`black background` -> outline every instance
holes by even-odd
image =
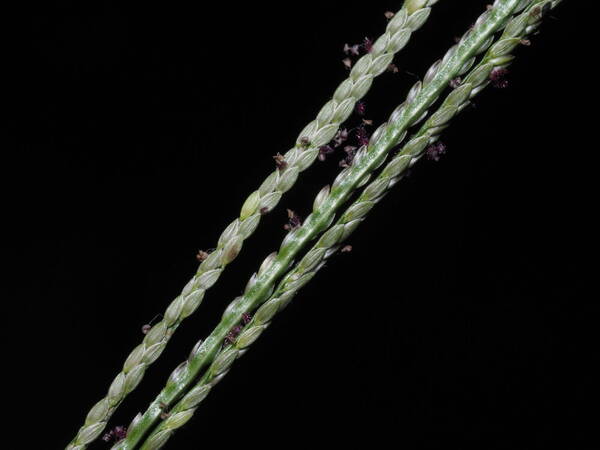
[[[443,135],[449,153],[438,163],[425,160],[371,214],[350,240],[354,252],[332,259],[209,396],[191,422],[172,439],[167,448],[236,447],[253,443],[264,448],[327,445],[337,448],[367,442],[370,448],[415,448],[546,449],[563,439],[577,449],[597,448],[589,434],[597,425],[597,414],[589,410],[595,378],[597,301],[585,291],[583,272],[590,263],[592,232],[590,221],[597,204],[590,157],[597,151],[593,110],[585,112],[591,94],[587,14],[566,1],[547,21],[529,48],[519,48],[507,90],[487,89]],[[14,424],[23,428],[19,448],[62,448],[73,436],[87,411],[104,393],[129,351],[142,340],[141,326],[163,311],[196,269],[196,250],[213,247],[222,229],[236,216],[244,199],[273,168],[272,154],[285,152],[344,77],[342,45],[380,34],[385,27],[384,11],[396,9],[401,2],[340,2],[306,1],[289,4],[167,2],[160,4],[61,1],[19,10],[5,53],[5,106],[3,167],[6,257],[11,267],[4,303],[7,391]],[[249,276],[284,237],[285,207],[306,215],[317,191],[335,177],[339,154],[305,172],[212,288],[197,313],[180,327],[166,351],[110,422],[126,425],[137,411],[142,411],[195,341],[210,332],[228,301],[239,294]],[[440,1],[429,20],[397,60],[401,73],[381,75],[367,96],[367,116],[380,124],[401,101],[416,78],[455,41],[485,7],[487,1]]]

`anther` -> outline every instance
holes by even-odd
[[[439,141],[430,145],[426,150],[426,155],[428,159],[435,161],[439,161],[442,155],[446,153],[446,146],[443,142]]]
[[[272,157],[275,161],[276,167],[281,171],[286,169],[288,164],[287,163],[284,156],[279,153],[278,153]]]
[[[288,219],[288,223],[284,225],[284,229],[288,231],[294,230],[302,225],[302,220],[300,216],[296,214],[293,210],[289,209],[287,209]]]
[[[339,162],[339,166],[343,168],[347,168],[351,166],[357,151],[357,147],[353,146],[346,146],[344,149],[345,153],[346,151],[347,156]]]
[[[196,256],[196,259],[200,262],[202,262],[208,258],[209,254],[208,252],[201,250],[199,250]]]
[[[232,345],[235,341],[235,335],[234,337],[231,331],[226,335],[226,336],[224,340],[223,346],[230,345]]]
[[[365,114],[366,110],[366,106],[365,102],[361,101],[360,101],[356,103],[355,109],[357,114],[361,116],[362,116]]]
[[[127,434],[127,428],[123,426],[115,426],[113,429],[106,433],[102,436],[102,440],[106,442],[109,442],[113,440],[117,442],[125,438]]]
[[[143,334],[147,334],[150,330],[152,327],[153,322],[158,318],[162,316],[159,314],[155,315],[152,320],[148,323],[144,325],[143,325],[141,329]]]
[[[369,137],[367,132],[364,126],[360,125],[362,126],[357,127],[355,134],[356,134],[357,141],[360,146],[364,146],[369,144]]]
[[[116,426],[114,429],[114,436],[116,441],[119,441],[125,438],[127,434],[127,428],[123,426]]]
[[[308,137],[304,136],[305,137],[300,138],[299,144],[300,142],[300,147],[304,148],[308,148],[310,145],[310,141]]]
[[[332,153],[335,150],[329,145],[324,145],[319,148],[319,152],[318,159],[321,161],[325,161],[328,154]]]
[[[456,77],[450,81],[450,87],[454,89],[458,88],[462,83],[462,79],[460,77]]]
[[[345,129],[342,129],[338,130],[332,141],[334,147],[338,147],[341,145],[348,139],[349,135],[348,130],[344,128]]]
[[[161,401],[160,403],[159,401],[159,407],[161,410],[160,418],[163,420],[167,419],[170,415],[170,413],[169,408],[167,404]]]
[[[506,88],[509,83],[506,79],[507,74],[509,73],[508,69],[501,67],[497,67],[492,70],[489,77],[492,82],[492,85],[497,88],[502,89]]]
[[[352,55],[356,56],[359,55],[359,50],[360,46],[358,45],[352,45],[352,46],[346,43],[344,46],[344,53],[347,55]]]

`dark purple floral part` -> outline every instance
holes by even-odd
[[[244,328],[240,325],[236,325],[228,332],[224,340],[224,346],[233,344],[243,329]]]
[[[509,84],[506,78],[509,72],[506,68],[499,67],[495,68],[491,71],[490,76],[489,76],[493,86],[496,88],[502,89],[506,88]]]
[[[230,330],[224,339],[224,346],[228,345],[232,345],[235,341],[235,337],[231,331]]]
[[[112,441],[113,437],[113,432],[112,430],[106,433],[105,432],[103,436],[102,435],[102,439],[104,442],[108,442]]]
[[[395,73],[393,74],[399,73],[399,69],[396,64],[392,63],[385,69],[389,72]]]
[[[116,442],[121,440],[125,438],[127,434],[127,428],[123,426],[115,426],[113,429],[103,435],[102,438],[103,441],[108,442],[114,441]]]
[[[441,142],[437,142],[432,144],[426,149],[426,155],[428,159],[435,161],[439,161],[442,155],[446,153],[446,149],[447,149],[445,144]]]
[[[339,162],[339,166],[343,168],[345,168],[350,167],[353,161],[357,151],[357,147],[353,146],[346,146],[344,149],[345,153],[346,151],[347,156]]]
[[[357,127],[355,133],[357,141],[359,145],[360,146],[364,146],[369,144],[369,136],[365,127],[361,125],[361,126]]]
[[[349,137],[349,133],[347,129],[340,129],[338,131],[333,139],[333,143],[336,148],[343,144],[348,138]]]
[[[288,218],[288,222],[285,226],[284,224],[284,229],[288,231],[294,230],[302,225],[302,221],[301,217],[292,210],[291,209],[287,209]]]
[[[277,154],[273,156],[273,158],[278,169],[281,170],[285,170],[287,167],[287,162],[285,161],[285,157],[279,153],[277,153]]]
[[[325,161],[327,156],[328,155],[335,151],[334,150],[330,145],[324,145],[319,148],[319,152],[318,159],[321,161]]]
[[[372,49],[373,45],[373,41],[368,37],[365,37],[362,44],[363,49],[368,53],[370,53]]]
[[[115,440],[118,441],[119,441],[125,438],[127,434],[127,428],[123,426],[117,426],[114,428],[114,432]]]
[[[247,325],[252,319],[252,315],[248,313],[244,313],[242,316],[242,321],[244,325]]]
[[[365,102],[361,101],[360,101],[356,103],[355,109],[357,114],[361,116],[364,116],[366,112],[366,106]]]
[[[310,141],[308,137],[302,137],[299,142],[301,147],[306,148],[310,146]]]
[[[202,250],[199,250],[196,256],[196,259],[200,262],[201,262],[207,259],[210,253]]]
[[[454,89],[458,88],[462,83],[462,79],[460,77],[456,77],[450,81],[450,87]]]
[[[346,43],[344,46],[344,52],[346,55],[350,55],[357,56],[360,54],[360,45],[350,45]]]

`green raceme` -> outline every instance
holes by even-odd
[[[206,291],[216,283],[223,271],[241,252],[244,242],[258,227],[263,212],[275,208],[283,196],[296,182],[300,173],[310,167],[317,158],[320,146],[330,141],[354,109],[357,102],[367,94],[375,78],[383,73],[391,63],[395,55],[407,45],[413,33],[425,23],[431,11],[430,7],[439,0],[414,1],[408,0],[388,24],[386,31],[374,44],[371,52],[359,59],[347,79],[340,84],[329,101],[323,106],[315,120],[309,123],[299,135],[295,146],[283,155],[284,166],[269,175],[257,190],[250,194],[241,207],[240,214],[222,233],[214,251],[201,263],[196,273],[165,311],[163,318],[150,329],[142,342],[128,356],[121,371],[113,381],[105,398],[101,399],[87,415],[85,422],[71,443],[67,446],[67,450],[80,450],[100,436],[112,414],[129,393],[139,384],[146,370],[160,355],[180,323],[196,311],[203,299]]]
[[[163,446],[175,430],[187,423],[201,402],[229,370],[235,359],[243,354],[268,326],[274,315],[285,307],[293,297],[323,266],[325,260],[340,248],[340,244],[353,232],[373,206],[380,201],[390,188],[398,182],[409,167],[419,160],[428,144],[434,143],[452,118],[469,104],[470,100],[489,84],[490,74],[493,70],[504,67],[512,61],[511,51],[540,25],[541,17],[535,8],[544,4],[545,0],[535,1],[523,12],[508,23],[502,35],[490,46],[491,42],[487,43],[481,49],[489,48],[479,64],[471,70],[459,87],[455,88],[418,131],[387,164],[379,176],[364,189],[361,195],[311,249],[301,261],[286,275],[273,294],[256,312],[251,322],[246,325],[234,343],[222,350],[194,388],[175,405],[170,414],[145,441],[142,450],[154,450]],[[314,202],[316,210],[329,193],[329,187],[325,187]],[[424,81],[432,78],[440,65],[437,61],[428,72]]]
[[[188,358],[175,368],[163,387],[144,412],[137,415],[127,428],[117,427],[102,439],[122,439],[113,445],[112,450],[156,450],[165,446],[175,432],[188,423],[209,393],[230,371],[236,359],[243,355],[269,326],[271,322],[313,278],[337,252],[344,251],[345,241],[365,219],[369,213],[424,155],[437,151],[440,135],[469,103],[490,84],[501,88],[503,74],[514,59],[513,52],[537,30],[545,16],[563,0],[494,0],[462,36],[398,101],[402,102],[366,141],[353,148],[336,177],[316,194],[311,212],[305,220],[290,221],[287,233],[277,249],[264,259],[240,295],[230,302],[213,330],[193,347]],[[275,169],[241,205],[238,216],[223,230],[212,251],[199,253],[200,264],[195,274],[165,310],[156,324],[145,327],[143,340],[129,354],[104,396],[91,409],[65,450],[83,450],[104,434],[112,415],[141,382],[147,369],[160,357],[178,327],[199,308],[207,291],[217,283],[223,272],[241,253],[245,242],[257,229],[263,216],[276,208],[285,194],[327,149],[330,153],[340,134],[347,133],[342,126],[354,112],[363,113],[361,101],[368,93],[377,77],[388,70],[399,71],[392,61],[407,45],[433,12],[444,10],[432,7],[440,0],[403,0],[400,10],[384,14],[388,20],[385,32],[377,39],[353,47],[346,44],[345,53],[357,55],[355,63],[348,58],[343,62],[350,71],[311,122],[300,132],[292,148],[280,155],[274,148],[267,157],[275,153]],[[462,2],[453,2],[452,7],[459,9]],[[196,428],[204,425],[197,419]]]
[[[505,0],[499,1],[479,18],[472,30],[466,33],[459,43],[450,50],[435,70],[430,72],[425,78],[424,83],[416,85],[410,92],[403,106],[395,112],[386,127],[378,132],[362,156],[336,178],[328,195],[306,220],[304,224],[287,235],[276,256],[270,257],[264,269],[249,286],[243,296],[235,300],[227,309],[220,324],[198,347],[195,354],[170,379],[167,385],[147,410],[131,427],[126,439],[114,447],[119,449],[134,448],[143,437],[153,428],[160,418],[165,404],[169,407],[191,388],[196,378],[213,361],[230,329],[241,321],[243,314],[254,309],[270,296],[277,281],[281,279],[301,250],[311,241],[330,226],[336,213],[354,191],[366,183],[371,175],[384,161],[390,150],[400,143],[409,128],[420,120],[429,108],[453,79],[467,71],[473,63],[475,55],[492,42],[494,32],[505,25],[514,12],[527,6],[530,2]]]

